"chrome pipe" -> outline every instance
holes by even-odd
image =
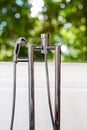
[[[60,104],[61,92],[60,85],[60,81],[61,77],[60,79],[61,74],[60,76],[61,70],[61,46],[56,46],[55,55],[55,130],[60,130]]]
[[[33,47],[35,51],[40,51],[44,48],[41,46],[31,46]],[[54,45],[55,46],[50,45],[52,46],[46,46],[46,49],[49,50],[55,50],[56,46]]]
[[[29,59],[27,58],[17,58],[17,62],[29,62]]]
[[[50,50],[55,50],[56,46],[55,45],[53,46],[47,46],[47,49]]]
[[[46,47],[50,50],[55,50],[55,112],[54,116],[55,114],[54,123],[54,130],[60,130],[60,81],[61,65],[61,46],[48,46]],[[34,51],[40,51],[42,50],[42,46],[30,46],[28,51],[29,53],[29,115],[30,123],[29,121],[30,130],[35,130],[35,106],[34,99],[35,101],[34,94],[34,58],[33,60],[34,56]]]
[[[33,59],[34,61],[33,57],[34,59],[33,55],[35,54],[33,54],[34,50],[33,46],[30,46],[28,50],[29,60],[28,64],[29,74],[29,130],[35,130],[35,109],[34,96],[34,64]]]

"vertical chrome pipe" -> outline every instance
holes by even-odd
[[[56,48],[55,52],[56,50],[55,55],[56,53],[55,60],[55,130],[60,130],[60,95],[61,97],[60,92],[61,92],[60,89],[60,78],[61,64],[61,46],[56,46]]]
[[[29,46],[28,52],[29,60],[28,64],[29,72],[29,130],[35,130],[35,110],[34,106],[35,108],[34,101],[34,62],[33,60],[34,56],[33,58],[34,53],[33,55],[34,51],[33,48],[34,50],[33,46]]]

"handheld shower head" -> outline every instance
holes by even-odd
[[[17,56],[18,56],[19,52],[21,46],[25,46],[27,42],[25,38],[23,37],[21,37],[17,39],[16,46],[14,51],[14,55]]]
[[[21,37],[17,39],[16,45],[14,51],[14,61],[16,61],[19,53],[20,49],[21,46],[25,46],[27,43],[26,39],[23,37]]]

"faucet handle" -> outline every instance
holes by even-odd
[[[41,34],[41,38],[48,38],[49,40],[49,34]]]
[[[47,47],[49,44],[49,34],[41,34],[41,42],[42,48],[41,53],[46,54],[48,53]]]

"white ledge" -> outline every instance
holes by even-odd
[[[61,84],[62,88],[87,88],[87,64],[85,63],[62,63],[61,66]],[[11,62],[1,62],[0,65],[0,87],[7,87],[6,83],[7,85],[8,83],[10,87],[11,86],[13,81],[13,63]],[[35,63],[35,69],[34,67],[35,73],[35,79],[36,87],[45,87],[46,83],[44,82],[46,82],[45,75],[45,68],[44,63]],[[18,63],[17,66],[17,83],[20,84],[19,87],[25,87],[28,81],[27,82],[28,78],[28,68],[27,63]],[[55,80],[55,76],[54,72],[55,68],[54,67],[54,63],[49,63],[49,74],[51,87],[54,87]],[[40,85],[37,85],[38,84]]]

